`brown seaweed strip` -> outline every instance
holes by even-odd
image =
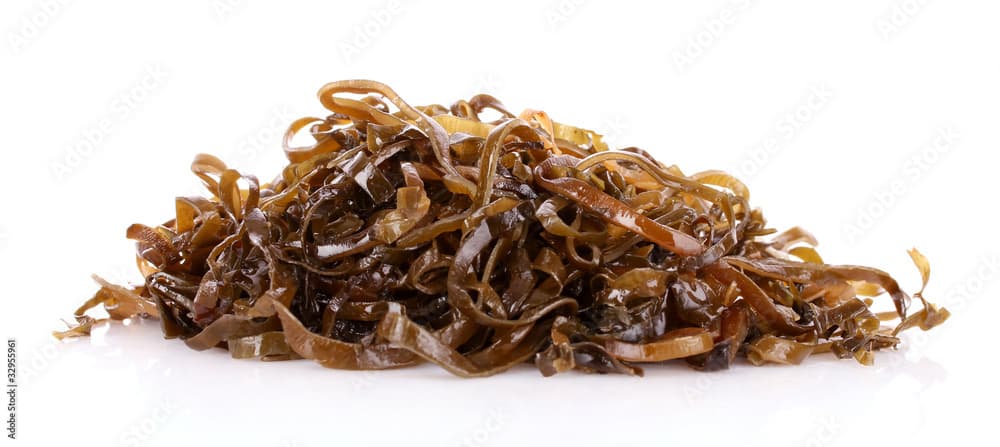
[[[350,79],[325,84],[317,94],[330,116],[301,118],[290,123],[281,146],[289,162],[273,182],[261,183],[208,154],[196,155],[190,169],[208,190],[209,197],[178,197],[174,203],[175,215],[160,226],[133,224],[125,234],[134,241],[143,284],[124,288],[97,278],[100,290],[76,310],[70,329],[54,333],[58,338],[84,336],[106,319],[159,318],[165,338],[181,338],[193,350],[228,349],[233,357],[284,360],[306,358],[337,369],[386,369],[430,362],[459,377],[487,377],[532,361],[544,376],[570,371],[643,375],[642,364],[681,360],[702,371],[725,370],[742,357],[754,364],[797,364],[814,354],[828,352],[870,365],[875,351],[899,345],[898,332],[915,327],[927,330],[947,320],[949,313],[925,300],[931,265],[916,249],[909,251],[923,284],[914,296],[923,308],[909,313],[910,295],[886,272],[869,267],[825,264],[810,233],[797,227],[772,237],[761,210],[751,208],[749,187],[725,172],[706,171],[688,176],[637,148],[611,150],[595,132],[553,121],[546,112],[530,108],[516,115],[492,95],[480,95],[445,106],[412,107],[384,83]],[[873,313],[870,296],[888,294],[897,312]],[[312,143],[292,146],[297,135],[312,138]],[[500,114],[491,122],[481,117],[486,110]],[[109,318],[89,315],[102,306]],[[879,322],[897,320],[894,331]]]

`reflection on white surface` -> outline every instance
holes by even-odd
[[[997,358],[994,345],[1000,274],[1000,240],[992,233],[1000,135],[1000,58],[996,57],[998,2],[927,2],[916,0],[828,2],[726,0],[713,2],[606,2],[566,0],[403,4],[403,12],[385,11],[389,0],[303,3],[220,0],[196,2],[71,2],[60,0],[0,1],[0,23],[9,34],[10,51],[0,51],[0,177],[7,187],[0,218],[0,332],[18,342],[18,432],[20,445],[313,447],[334,445],[529,446],[837,446],[982,445],[994,438]],[[139,281],[124,229],[133,222],[155,225],[174,214],[174,196],[206,193],[188,169],[195,153],[210,152],[266,181],[284,166],[280,128],[270,121],[326,113],[315,101],[315,89],[327,81],[363,76],[387,82],[415,104],[445,103],[483,91],[500,97],[511,109],[542,108],[555,120],[608,131],[607,140],[642,148],[687,172],[722,168],[740,175],[775,229],[801,225],[819,237],[823,259],[836,263],[871,265],[891,272],[909,292],[920,286],[905,250],[916,245],[934,265],[927,296],[953,313],[951,321],[929,333],[907,333],[903,351],[878,354],[874,368],[818,356],[797,367],[739,365],[731,371],[703,375],[676,363],[648,369],[645,379],[575,374],[543,378],[529,365],[488,379],[460,380],[433,366],[382,372],[334,371],[307,361],[272,363],[231,360],[224,351],[193,352],[177,341],[163,341],[155,322],[108,328],[103,336],[57,344],[48,334],[96,289],[88,275],[98,273],[116,282]],[[135,108],[119,109],[114,102],[135,89],[151,66],[170,72]],[[933,145],[941,128],[956,130],[955,144]],[[346,61],[341,43],[364,52]],[[691,61],[679,68],[676,49]],[[370,39],[358,46],[358,29]]]
[[[531,439],[556,430],[563,441],[616,446],[705,442],[739,441],[747,432],[772,445],[836,445],[865,442],[872,432],[858,427],[885,426],[883,440],[919,439],[920,431],[950,410],[937,405],[964,384],[949,377],[949,369],[928,356],[910,360],[906,352],[883,352],[873,368],[824,356],[812,358],[799,367],[737,365],[732,371],[700,374],[679,363],[647,367],[645,378],[568,373],[545,379],[530,364],[487,379],[459,379],[432,365],[378,372],[329,370],[310,361],[270,362],[231,359],[223,349],[195,353],[177,340],[162,340],[155,320],[127,326],[116,324],[96,332],[95,337],[57,345],[58,353],[44,370],[27,381],[22,396],[20,434],[29,444],[76,440],[83,434],[97,445],[169,445],[198,436],[198,440],[226,445],[306,446],[365,439],[379,443],[408,443],[417,429],[429,445],[507,445],[515,439]],[[60,430],[47,429],[51,420],[61,420]]]

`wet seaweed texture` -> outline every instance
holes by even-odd
[[[140,286],[122,287],[97,278],[101,289],[76,311],[76,323],[56,337],[87,335],[101,319],[86,313],[102,304],[111,319],[158,318],[166,338],[179,338],[196,351],[224,347],[236,358],[312,359],[326,367],[345,369],[386,369],[430,362],[462,377],[489,376],[532,360],[545,376],[570,370],[640,375],[640,364],[682,359],[700,371],[723,370],[742,357],[753,363],[797,364],[812,354],[829,353],[870,365],[875,351],[899,345],[898,332],[915,326],[927,331],[949,316],[916,293],[922,308],[910,311],[911,297],[885,272],[869,267],[825,264],[815,249],[815,238],[799,227],[780,233],[768,228],[761,210],[750,207],[748,187],[720,170],[687,175],[634,147],[611,150],[595,132],[552,121],[545,112],[528,109],[516,116],[492,96],[479,95],[444,106],[411,107],[386,85],[374,81],[352,80],[326,84],[318,97],[330,114],[324,118],[306,117],[290,123],[283,145],[289,163],[272,182],[263,184],[210,155],[197,155],[191,168],[212,196],[176,198],[174,218],[158,226],[131,225],[126,236],[136,241],[138,267],[146,281]],[[916,250],[909,251],[926,285],[930,270],[926,259]],[[872,296],[891,298],[895,311],[874,313]],[[311,141],[302,147],[291,144],[303,136]]]

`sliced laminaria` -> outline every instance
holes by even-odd
[[[411,107],[386,85],[363,79],[328,83],[318,92],[321,103],[333,114],[294,120],[283,138],[288,164],[272,182],[263,184],[209,155],[198,155],[191,166],[213,197],[179,197],[174,218],[157,227],[135,224],[126,233],[135,242],[144,285],[125,289],[97,278],[102,288],[76,312],[77,324],[56,337],[82,336],[101,321],[85,313],[102,303],[111,319],[158,318],[166,338],[180,337],[193,349],[228,348],[234,357],[276,360],[307,358],[336,369],[385,369],[430,362],[465,378],[492,375],[532,359],[545,376],[569,370],[642,375],[638,364],[683,359],[699,370],[727,369],[740,355],[755,363],[797,364],[813,353],[826,352],[870,364],[873,351],[898,345],[897,332],[914,326],[926,330],[946,320],[949,313],[926,302],[920,289],[921,310],[908,313],[910,298],[886,272],[866,267],[822,264],[813,236],[798,227],[772,237],[761,212],[748,206],[749,189],[737,179],[719,170],[687,175],[635,148],[610,150],[597,133],[552,121],[544,112],[529,109],[516,117],[493,96],[478,95],[450,106]],[[882,293],[890,295],[899,324],[885,328],[886,313],[873,314],[865,297]],[[914,249],[910,253],[926,286],[930,271],[926,258]],[[305,131],[313,142],[292,147],[295,136]],[[486,123],[480,117],[486,111],[499,117]]]

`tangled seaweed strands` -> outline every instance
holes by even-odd
[[[948,312],[923,301],[919,312],[908,312],[910,298],[887,273],[869,267],[824,265],[811,235],[797,227],[770,238],[761,210],[749,208],[747,187],[727,174],[714,170],[686,176],[677,167],[662,165],[640,149],[609,150],[598,134],[552,121],[543,111],[528,110],[516,117],[492,96],[479,95],[451,106],[411,107],[385,84],[356,80],[327,83],[318,94],[331,116],[293,121],[285,137],[284,149],[290,163],[272,183],[262,185],[210,155],[198,155],[191,167],[214,197],[177,197],[175,218],[155,228],[136,224],[126,234],[137,242],[137,260],[145,285],[128,289],[99,280],[101,290],[76,311],[77,324],[57,337],[86,335],[98,320],[85,313],[102,303],[111,318],[157,317],[167,338],[181,337],[193,349],[228,348],[233,357],[278,360],[305,357],[335,369],[382,369],[432,362],[461,377],[492,375],[532,359],[545,376],[569,370],[642,374],[638,364],[683,359],[701,371],[727,369],[739,355],[754,363],[797,364],[811,354],[825,352],[871,364],[874,351],[899,345],[898,332],[916,326],[926,330],[946,320]],[[869,296],[890,295],[896,312],[874,314]],[[930,273],[926,258],[911,250],[925,285]],[[291,140],[304,130],[315,140],[308,146],[292,147]],[[488,109],[501,118],[485,123],[479,117]],[[898,318],[894,328],[882,324]]]

